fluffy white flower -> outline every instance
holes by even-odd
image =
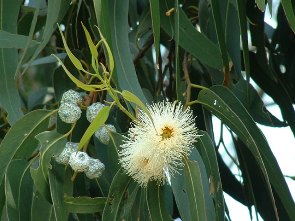
[[[95,118],[101,110],[105,105],[99,102],[95,102],[97,103],[94,103],[87,108],[86,115],[87,120],[91,123]]]
[[[55,158],[56,161],[61,164],[68,164],[70,157],[72,153],[77,151],[78,147],[78,143],[68,142],[67,142],[65,147],[61,153],[57,156]]]
[[[198,131],[195,125],[193,115],[190,109],[183,110],[183,106],[179,103],[161,102],[148,106],[150,116],[142,111],[139,112],[138,121],[133,123],[128,132],[128,135],[121,146],[122,150],[119,152],[121,165],[126,171],[130,175],[142,186],[146,186],[149,180],[156,180],[159,184],[163,184],[167,180],[166,173],[172,175],[180,169],[183,165],[182,158],[189,155],[190,152],[193,147],[193,143],[197,141],[198,136]]]
[[[108,145],[108,144],[110,140],[110,138],[109,131],[114,132],[116,132],[116,128],[112,125],[111,124],[107,124],[102,126],[95,132],[95,135],[101,143],[106,144],[104,145]]]

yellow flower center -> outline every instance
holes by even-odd
[[[141,161],[141,166],[142,168],[147,167],[145,166],[149,163],[149,159],[147,158],[143,158]]]
[[[173,134],[173,129],[167,126],[166,125],[163,129],[162,127],[162,134],[161,132],[162,140],[171,138]]]

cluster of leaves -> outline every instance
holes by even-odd
[[[250,209],[252,205],[264,220],[295,220],[294,203],[284,177],[266,139],[258,127],[257,123],[272,127],[290,127],[295,135],[294,91],[295,45],[295,26],[294,3],[290,0],[282,0],[277,13],[278,26],[274,29],[264,22],[266,5],[264,0],[219,0],[179,1],[157,0],[81,0],[77,1],[61,0],[30,0],[28,4],[18,0],[2,1],[0,8],[0,95],[0,208],[1,220],[121,220],[170,220],[179,216],[183,220],[231,220],[223,196],[223,190]],[[188,159],[184,159],[185,166],[179,174],[171,178],[171,185],[158,186],[151,181],[146,188],[141,188],[118,165],[118,153],[122,139],[135,115],[138,107],[145,109],[144,104],[164,100],[178,100],[191,107],[196,117],[196,123],[202,135]],[[81,119],[72,127],[62,122],[55,114],[62,95],[68,88],[87,93],[85,104],[98,101],[110,104],[89,126],[83,111]],[[68,140],[79,143],[79,148],[87,147],[88,154],[99,159],[107,166],[100,179],[90,180],[82,174],[75,175],[69,167],[57,164],[52,157],[60,153]],[[223,160],[218,150],[220,145],[225,145],[221,137],[219,143],[213,143],[215,134],[212,128],[212,115],[217,116],[230,132],[236,154],[234,161],[239,169],[241,178],[237,178]],[[249,82],[251,77],[259,87],[271,97],[281,110],[284,121],[279,120],[267,110],[256,89]],[[96,129],[106,122],[111,123],[118,129],[118,133],[112,133],[110,145],[104,145],[92,136]],[[268,8],[272,11],[272,1],[268,0]],[[58,32],[57,22],[64,31]],[[256,50],[249,50],[249,42]],[[247,38],[250,32],[251,41]]]

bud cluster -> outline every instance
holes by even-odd
[[[58,113],[61,120],[66,123],[75,123],[81,116],[82,111],[78,105],[78,104],[83,102],[83,99],[80,93],[70,89],[63,94],[61,101],[61,104]]]
[[[55,157],[55,159],[58,163],[67,165],[68,164],[70,165],[72,169],[76,172],[85,172],[86,176],[90,179],[99,178],[104,170],[105,170],[105,166],[100,160],[90,157],[87,153],[80,151],[78,151],[78,143],[67,142],[65,147],[61,154]]]

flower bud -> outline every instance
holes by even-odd
[[[70,165],[75,172],[83,172],[87,171],[89,166],[88,162],[90,157],[84,152],[79,151],[77,152],[73,152],[70,157],[69,162]]]
[[[81,116],[82,111],[81,110],[77,105],[70,103],[62,103],[58,111],[59,116],[62,121],[66,123],[75,123]]]
[[[99,178],[104,170],[105,170],[105,166],[100,160],[96,159],[90,158],[88,162],[88,166],[89,166],[88,170],[85,172],[86,176],[90,179]]]
[[[101,143],[105,144],[106,145],[108,144],[110,140],[110,136],[109,134],[110,130],[112,132],[116,132],[116,128],[112,125],[111,124],[107,124],[102,126],[95,132],[95,135]]]
[[[80,93],[75,91],[71,89],[63,93],[61,101],[61,104],[66,103],[71,103],[77,105],[78,103],[82,103],[83,101],[83,99]]]
[[[62,150],[61,154],[55,157],[56,162],[60,163],[61,164],[68,164],[70,157],[72,153],[77,151],[78,147],[78,143],[68,142],[67,142],[65,147],[63,151]]]
[[[87,120],[91,123],[95,118],[101,110],[105,105],[99,102],[95,103],[94,103],[87,108],[86,115]]]

